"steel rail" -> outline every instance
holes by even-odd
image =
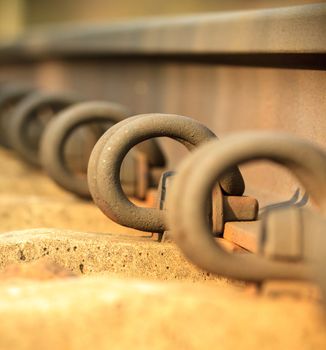
[[[326,21],[326,3],[266,9],[234,11],[185,16],[144,18],[144,19],[89,26],[79,25],[72,27],[68,25],[42,27],[25,34],[10,43],[4,43],[0,46],[1,60],[5,61],[15,57],[30,59],[58,55],[142,55],[173,55],[192,54],[196,55],[241,54],[287,53],[291,54],[316,53],[326,53],[325,43]]]

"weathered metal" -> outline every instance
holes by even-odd
[[[203,125],[190,118],[182,116],[167,114],[146,114],[135,116],[117,124],[106,132],[95,146],[90,158],[88,170],[88,183],[93,199],[105,215],[122,225],[149,232],[163,232],[166,228],[163,211],[158,209],[138,207],[128,200],[122,189],[120,181],[120,168],[123,160],[128,151],[141,142],[156,137],[168,137],[182,143],[189,151],[211,140],[216,138],[215,134]],[[240,195],[244,192],[244,183],[238,167],[232,167],[220,180],[220,185],[227,194]]]
[[[253,221],[257,219],[258,212],[259,206],[258,202],[255,198],[248,196],[236,196],[224,195],[221,190],[219,186],[215,186],[213,190],[211,204],[211,211],[208,212],[209,218],[211,220],[212,230],[214,234],[223,234],[224,230],[224,223],[232,221]]]
[[[17,84],[5,84],[1,87],[0,96],[0,144],[5,147],[10,148],[10,140],[8,140],[8,132],[10,120],[12,117],[12,113],[14,106],[28,94],[32,92],[33,88],[28,86]]]
[[[326,4],[315,4],[270,9],[203,14],[196,16],[183,16],[171,18],[160,18],[87,26],[52,26],[48,31],[43,28],[23,36],[11,45],[2,46],[1,55],[0,79],[9,80],[17,78],[26,79],[45,89],[66,89],[77,90],[89,99],[105,99],[129,106],[136,115],[155,111],[191,116],[208,126],[216,134],[223,136],[235,131],[270,129],[284,131],[313,140],[325,149],[326,118],[324,118],[326,107],[324,95],[326,59],[325,44]],[[277,194],[280,201],[289,198],[295,191],[295,183],[275,167],[270,168],[267,163],[262,172],[259,167],[252,171],[242,170],[249,186],[253,185],[258,190],[272,189],[271,197]],[[161,143],[171,165],[176,165],[184,156],[175,145],[164,140]]]
[[[59,112],[48,124],[42,136],[40,149],[41,161],[42,165],[47,172],[59,185],[76,194],[85,197],[90,197],[86,175],[86,171],[78,174],[72,171],[66,164],[72,160],[65,159],[64,150],[68,140],[77,129],[83,126],[97,125],[98,127],[94,134],[90,129],[90,133],[79,135],[79,141],[88,142],[84,150],[84,162],[86,170],[90,153],[95,143],[106,130],[130,115],[130,111],[125,107],[121,105],[109,102],[99,101],[78,103]],[[136,148],[127,154],[127,158],[123,165],[120,178],[123,189],[127,195],[143,199],[150,185],[155,185],[155,182],[150,184],[145,183],[149,177],[147,172],[152,167],[156,165],[162,170],[164,163],[162,160],[163,156],[154,140],[148,141],[148,147]],[[152,153],[152,164],[148,165],[147,159],[150,150]],[[155,152],[151,151],[151,146],[155,148]]]
[[[311,265],[309,261],[292,262],[285,260],[271,260],[255,254],[242,255],[238,254],[232,255],[226,252],[214,241],[209,224],[206,217],[207,210],[206,205],[215,184],[230,167],[252,160],[267,159],[287,167],[297,177],[320,210],[321,214],[325,216],[326,212],[326,154],[320,149],[311,143],[288,134],[274,133],[253,133],[236,134],[219,142],[213,141],[203,146],[187,158],[177,170],[177,174],[172,184],[167,213],[168,225],[174,239],[184,253],[193,263],[210,272],[236,279],[254,281],[262,281],[266,279],[311,279]],[[282,230],[283,234],[287,234],[286,230]]]
[[[270,129],[287,131],[315,141],[325,148],[325,133],[326,129],[324,88],[326,80],[325,69],[325,42],[326,8],[325,3],[287,8],[236,12],[130,22],[93,27],[86,31],[62,27],[57,33],[56,28],[31,35],[4,49],[0,58],[4,64],[0,74],[5,78],[34,71],[27,76],[45,87],[52,88],[51,71],[54,67],[57,85],[77,89],[90,98],[107,98],[129,106],[137,113],[152,111],[172,112],[178,114],[191,115],[203,122],[220,135],[238,130],[251,129]],[[281,201],[293,195],[295,183],[276,169],[265,166],[249,172],[242,170],[249,182],[258,190],[266,190],[270,196],[278,194]],[[173,164],[182,159],[178,149],[162,142]],[[91,75],[94,84],[80,84]],[[138,170],[147,172],[145,163]],[[146,188],[145,182],[139,187]]]
[[[224,231],[224,223],[232,221],[253,221],[257,219],[259,205],[257,200],[255,198],[247,196],[237,196],[227,195],[221,192],[220,185],[218,185],[213,188],[211,199],[206,205],[207,211],[207,218],[210,223],[214,235],[221,235]],[[163,173],[159,184],[157,196],[157,208],[168,211],[168,199],[174,177],[176,173],[168,170],[167,172]],[[191,168],[186,175],[187,178],[191,172]],[[185,177],[183,180],[188,181]]]
[[[39,147],[40,139],[46,125],[55,115],[57,113],[67,107],[81,100],[82,99],[71,93],[51,93],[36,92],[29,95],[18,104],[12,114],[9,127],[10,146],[26,161],[31,164],[36,166],[40,166],[39,151]]]
[[[51,26],[40,31],[31,31],[18,38],[10,45],[2,45],[3,59],[20,58],[47,57],[51,55],[69,56],[102,54],[115,55],[176,55],[194,53],[201,55],[223,54],[292,53],[309,53],[316,52],[325,53],[325,43],[324,39],[325,27],[326,7],[324,3],[265,9],[199,14],[201,15],[149,18],[106,24],[70,26],[71,25]]]
[[[45,88],[73,89],[92,99],[109,99],[131,107],[136,114],[157,111],[192,116],[220,135],[247,129],[269,129],[286,131],[314,141],[326,149],[325,90],[326,47],[325,43],[326,15],[325,3],[288,8],[248,11],[139,21],[100,26],[82,32],[79,27],[74,30],[61,29],[29,36],[1,54],[0,76],[9,79],[22,75]],[[197,236],[190,242],[194,251],[203,248],[196,259],[216,267],[215,272],[238,278],[260,281],[266,278],[316,278],[326,291],[324,268],[326,261],[324,232],[325,228],[325,211],[321,214],[302,208],[272,209],[263,219],[248,226],[253,241],[261,235],[260,257],[253,255],[233,260],[224,252],[217,253]],[[280,202],[292,197],[296,190],[296,183],[276,168],[255,166],[251,172],[241,168],[247,183],[257,191],[266,190],[267,203]],[[145,154],[132,149],[121,165],[120,178],[123,191],[129,195],[129,190],[141,198],[145,196],[146,190],[153,179],[157,179],[161,169],[151,167]],[[203,216],[214,232],[221,232],[225,221],[247,216],[237,212],[252,207],[257,203],[246,197],[224,195],[219,186],[215,186],[211,223],[209,207],[202,205]],[[192,188],[184,194],[180,188],[176,214],[198,200]],[[183,241],[191,231],[191,224],[201,213],[193,209],[179,223]],[[94,178],[97,200],[104,208],[107,204],[106,189],[104,182],[107,178],[103,175],[101,188]],[[193,168],[183,174],[182,189],[186,188],[193,177],[194,168],[199,175],[202,159],[198,158]],[[177,148],[162,141],[171,163],[176,164],[182,157]],[[286,154],[299,152],[303,161],[311,156],[300,147]],[[127,209],[136,218],[139,211],[130,205]],[[265,158],[271,156],[268,152],[253,150]],[[99,148],[96,160],[106,161]],[[279,163],[293,166],[293,162],[281,159]],[[167,198],[163,198],[159,209],[164,209]],[[243,239],[243,231],[239,228],[235,233]],[[295,169],[305,178],[308,173]],[[308,185],[310,175],[307,175],[304,185]],[[211,187],[206,193],[209,203]],[[207,227],[203,234],[212,234]],[[183,220],[189,220],[188,226],[184,226]],[[94,174],[103,166],[99,163]],[[211,176],[208,170],[202,177]],[[203,219],[194,225],[193,230],[201,223]],[[116,215],[127,215],[122,210]],[[189,204],[179,204],[186,199]],[[252,233],[257,227],[259,234]],[[163,223],[162,227],[170,227]]]
[[[260,236],[259,247],[260,253],[270,259],[281,259],[297,261],[302,260],[303,256],[304,246],[303,232],[307,230],[307,228],[302,218],[302,209],[294,206],[286,206],[268,211],[263,217],[262,222],[263,229]],[[314,232],[309,238],[313,239]]]
[[[315,280],[321,288],[325,302],[326,298],[326,281],[324,267],[326,252],[326,240],[325,235],[326,221],[325,210],[321,213],[304,207],[291,206],[284,208],[279,208],[269,211],[264,218],[262,225],[263,229],[261,234],[260,249],[260,253],[271,259],[283,261],[304,262],[308,262],[311,266],[311,278]]]
[[[40,157],[42,166],[50,177],[61,186],[68,190],[81,196],[90,197],[87,183],[86,174],[75,174],[67,164],[72,159],[66,159],[64,150],[69,138],[77,136],[73,133],[83,126],[89,126],[88,133],[84,133],[84,148],[81,141],[81,147],[85,153],[84,162],[85,160],[85,169],[87,169],[88,157],[94,145],[99,137],[110,127],[115,123],[127,117],[130,113],[126,107],[112,103],[100,101],[94,101],[90,102],[83,102],[75,104],[58,113],[47,125],[41,137],[40,150]],[[94,125],[99,126],[95,131]]]
[[[106,213],[106,207],[107,203],[105,199],[106,187],[108,186],[101,187],[97,184],[105,174],[99,173],[99,168],[106,165],[109,161],[111,165],[111,153],[116,153],[116,148],[109,145],[111,135],[112,135],[123,126],[130,123],[131,118],[127,118],[111,127],[99,140],[94,147],[89,159],[87,175],[89,189],[93,199],[102,211],[108,216]],[[165,166],[165,157],[157,143],[152,140],[141,142],[146,140],[141,140],[137,146],[137,151],[146,154],[146,162],[148,166],[153,167],[153,176],[147,173],[147,176],[151,179],[157,181],[158,178],[154,169]],[[123,164],[122,162],[128,151],[130,151],[133,146],[132,144],[129,149],[122,153],[120,155],[119,163],[109,167],[107,176],[115,177],[116,182],[119,187],[118,191],[121,191],[123,197],[131,204],[132,204],[125,196],[121,187],[120,176],[120,168]],[[128,140],[131,134],[127,129],[126,131],[115,140],[122,142]],[[102,153],[105,149],[109,155],[109,159],[103,158]],[[138,172],[140,172],[140,179],[145,175],[138,167]],[[116,188],[113,188],[111,193],[116,192]],[[128,157],[127,160],[131,161],[134,158]],[[116,169],[116,173],[111,172]],[[134,120],[137,117],[133,117]]]

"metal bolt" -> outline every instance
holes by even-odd
[[[254,198],[246,196],[231,196],[223,194],[219,185],[214,187],[211,200],[207,204],[207,212],[208,220],[212,226],[212,232],[215,234],[222,234],[224,230],[224,226],[225,222],[236,221],[251,221],[256,220],[258,212],[258,201]],[[173,180],[176,174],[176,172],[169,171],[162,174],[158,190],[158,200],[157,207],[161,210],[169,210],[168,206],[169,200],[168,200]]]

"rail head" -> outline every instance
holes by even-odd
[[[81,25],[65,25],[40,28],[24,35],[12,42],[0,44],[1,61],[8,61],[13,58],[28,59],[37,59],[54,55],[63,56],[100,56],[150,55],[173,56],[192,55],[196,56],[211,55],[274,54],[326,54],[326,3],[304,5],[278,8],[212,13],[184,16],[149,18],[89,26]]]

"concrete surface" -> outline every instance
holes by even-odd
[[[0,312],[1,316],[0,335],[0,348],[4,350],[15,349],[67,349],[71,350],[96,349],[211,349],[220,348],[224,350],[245,349],[325,349],[326,343],[325,324],[321,321],[320,306],[303,300],[279,299],[275,300],[241,293],[229,287],[220,288],[182,283],[158,283],[102,277],[85,277],[41,282],[37,281],[7,281],[0,284]]]
[[[213,276],[198,269],[186,261],[179,249],[172,243],[162,243],[156,242],[147,237],[133,237],[129,235],[105,234],[90,233],[55,229],[31,229],[20,231],[14,231],[0,235],[0,271],[9,265],[15,263],[29,262],[45,257],[51,258],[54,262],[71,271],[80,274],[87,274],[97,272],[104,272],[125,277],[142,278],[158,280],[170,280],[213,281],[219,284],[227,284],[226,279]]]
[[[61,190],[39,171],[30,169],[6,151],[0,150],[0,160],[4,165],[0,174],[0,261],[0,350],[46,350],[62,349],[66,350],[111,349],[239,349],[326,349],[326,326],[319,295],[314,288],[306,287],[302,294],[295,285],[290,287],[282,284],[265,285],[261,289],[256,286],[230,282],[199,270],[187,262],[173,243],[158,243],[142,232],[128,230],[111,222],[90,202],[85,202]],[[237,249],[229,243],[226,248]]]
[[[0,233],[14,230],[31,228],[52,227],[67,229],[81,230],[91,232],[112,232],[124,234],[141,235],[145,234],[142,232],[125,228],[111,221],[96,207],[92,201],[86,201],[62,189],[57,185],[39,169],[30,166],[23,162],[13,153],[4,149],[0,149],[0,160],[3,165],[0,174]],[[154,199],[150,198],[148,203],[137,203],[141,205],[151,205]]]

